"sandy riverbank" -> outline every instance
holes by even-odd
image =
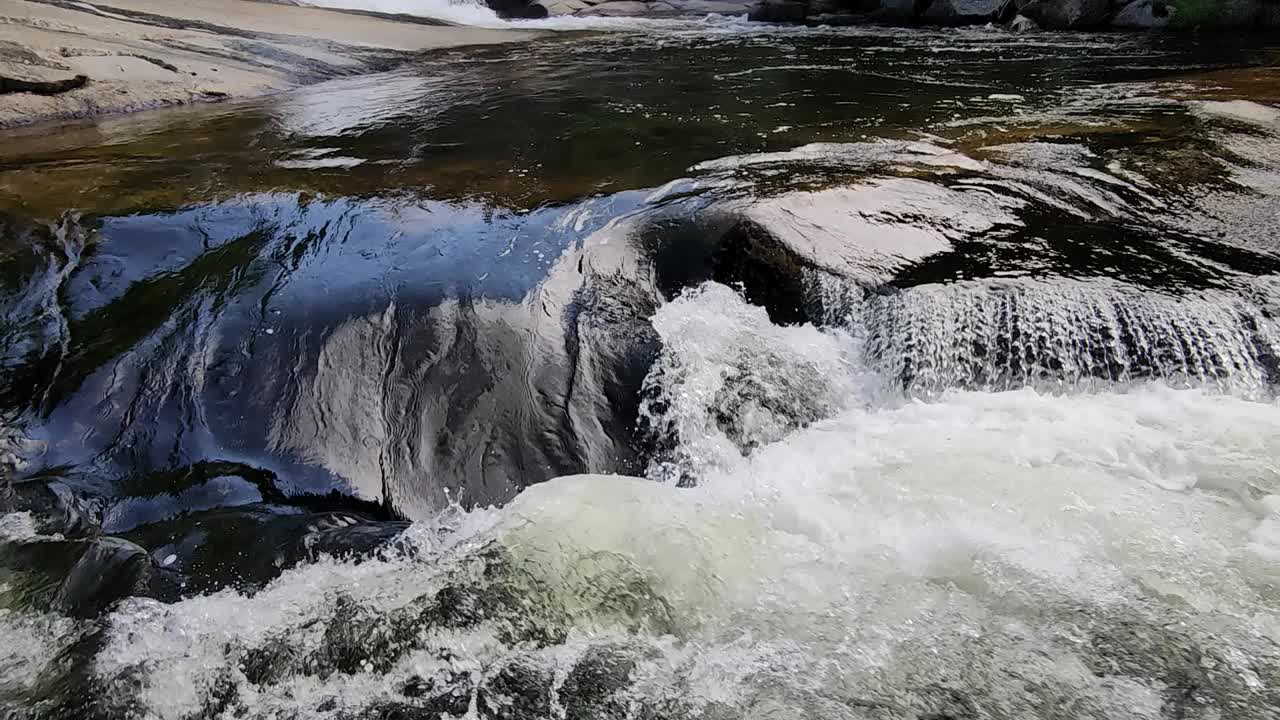
[[[388,69],[416,52],[447,47],[520,41],[536,36],[535,32],[448,26],[316,8],[238,0],[133,0],[0,0],[0,128],[54,120],[132,111],[168,105],[259,95],[331,78]]]

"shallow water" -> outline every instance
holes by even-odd
[[[0,718],[1268,718],[1280,715],[1280,410],[1274,389],[1280,380],[1280,96],[1274,39],[1007,33],[1000,30],[793,29],[717,20],[634,23],[609,32],[567,32],[527,45],[437,53],[393,74],[328,83],[266,100],[141,115],[0,138],[0,457],[7,479],[0,525]]]

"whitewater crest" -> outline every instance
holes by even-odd
[[[1162,382],[1115,384],[1078,392],[945,390],[926,402],[909,399],[859,357],[864,339],[844,326],[777,325],[730,287],[708,282],[660,308],[653,322],[665,349],[648,382],[656,400],[647,407],[682,446],[658,474],[666,482],[613,476],[564,477],[527,489],[503,509],[453,510],[410,527],[400,543],[363,562],[325,559],[287,571],[254,595],[228,590],[167,604],[128,600],[67,652],[93,654],[86,690],[60,703],[79,717],[230,718],[692,718],[784,715],[803,718],[1021,717],[1066,707],[1074,718],[1269,718],[1280,682],[1280,630],[1273,563],[1280,554],[1280,406],[1205,387],[1179,389]],[[49,663],[40,680],[54,683],[65,665]]]

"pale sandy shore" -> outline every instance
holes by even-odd
[[[520,41],[536,36],[535,32],[434,25],[389,17],[377,17],[317,8],[239,0],[0,0],[0,128],[218,99],[251,97],[336,77],[386,70],[422,51],[450,47]]]

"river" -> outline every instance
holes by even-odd
[[[0,718],[585,720],[1115,718],[1258,720],[1280,716],[1280,98],[1275,37],[1008,32],[1003,29],[782,28],[711,17],[700,21],[611,20],[518,45],[439,51],[391,73],[334,81],[267,98],[9,132],[0,138],[0,584]]]

